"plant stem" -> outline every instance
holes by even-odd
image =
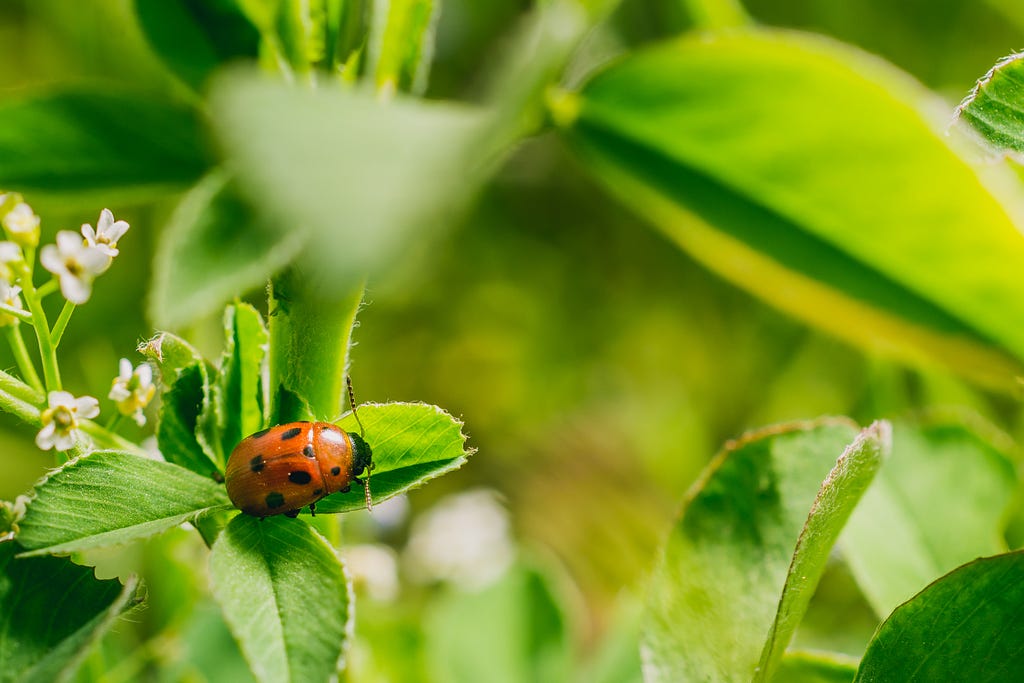
[[[11,414],[27,424],[38,427],[40,424],[40,411],[36,406],[29,403],[4,390],[0,389],[0,410]]]
[[[696,26],[701,29],[711,30],[743,26],[750,23],[750,18],[739,0],[682,0],[688,13]]]
[[[0,311],[8,314],[16,318],[21,321],[31,325],[33,321],[30,313],[5,303],[0,302]]]
[[[62,310],[50,334],[51,342],[54,348],[58,346],[72,314],[76,308],[75,304],[70,301],[66,301],[65,305]]]
[[[151,457],[148,452],[133,442],[107,430],[100,425],[90,420],[79,420],[79,429],[90,436],[98,447],[107,448],[126,451],[138,456],[147,457]]]
[[[41,388],[36,389],[28,385],[20,379],[1,370],[0,371],[0,390],[9,394],[27,403],[34,405],[41,405],[45,400],[45,396]]]
[[[105,430],[112,433],[116,433],[116,429],[119,424],[124,416],[118,411],[110,418],[105,426]]]
[[[7,337],[20,371],[25,381],[36,391],[42,393],[44,389],[33,362],[30,357],[19,327],[15,325],[9,325],[4,327],[4,333]]]
[[[30,273],[25,277],[21,279],[26,302],[31,312],[42,363],[46,391],[59,391],[62,387],[54,346],[49,332],[50,327],[41,303],[41,299],[32,281],[32,274]],[[27,253],[26,258],[30,257]]]
[[[37,290],[37,295],[41,301],[43,299],[47,296],[57,291],[59,287],[59,281],[56,279],[52,279],[42,285]]]

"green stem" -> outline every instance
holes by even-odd
[[[55,278],[54,278],[40,286],[36,291],[38,297],[42,300],[47,296],[57,291],[59,287],[59,281]]]
[[[49,331],[50,327],[38,293],[34,286],[31,273],[22,279],[24,297],[32,316],[41,358],[46,389],[48,391],[58,391],[62,388],[55,350]]]
[[[32,404],[27,402],[7,391],[0,389],[0,410],[11,414],[27,424],[37,427],[41,424],[39,408]]]
[[[116,429],[121,422],[124,416],[119,411],[114,413],[108,421],[104,428],[109,432],[116,433]]]
[[[40,393],[44,393],[44,388],[36,370],[34,363],[30,357],[19,327],[15,325],[4,326],[4,333],[7,337],[9,343],[20,371],[26,382],[36,391]]]
[[[35,405],[42,405],[46,398],[41,388],[36,389],[28,385],[20,379],[1,370],[0,371],[0,391],[6,392],[23,401]]]
[[[107,430],[100,425],[90,420],[79,420],[79,429],[90,436],[98,447],[126,451],[144,457],[151,457],[148,452],[133,442]]]
[[[75,304],[67,300],[50,334],[52,345],[56,348],[59,344],[72,314],[76,308]]]
[[[28,312],[5,303],[0,302],[0,311],[8,314],[16,318],[20,321],[31,325],[33,323],[31,314]]]
[[[715,30],[743,26],[751,23],[751,19],[739,0],[683,0],[686,10],[697,28],[707,30]]]

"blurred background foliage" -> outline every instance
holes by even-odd
[[[758,425],[825,414],[848,414],[860,421],[947,404],[967,405],[1018,437],[1022,428],[1017,398],[981,393],[944,374],[915,372],[869,356],[796,323],[709,273],[586,179],[555,137],[544,134],[523,144],[453,229],[370,281],[354,338],[352,375],[361,401],[424,401],[442,406],[464,420],[477,454],[466,468],[375,514],[346,516],[346,542],[368,551],[354,564],[360,596],[354,680],[412,680],[425,669],[444,677],[435,658],[467,636],[457,628],[477,608],[469,596],[445,599],[444,573],[425,571],[412,550],[418,521],[460,500],[455,494],[478,491],[469,515],[502,519],[525,567],[490,598],[511,619],[526,604],[548,605],[548,591],[565,613],[533,615],[542,624],[564,618],[572,622],[572,648],[593,659],[578,680],[628,680],[637,667],[630,637],[643,581],[688,485],[724,441]],[[998,58],[1024,43],[1024,11],[1008,0],[834,3],[830,0],[751,0],[744,4],[759,22],[828,34],[879,55],[906,70],[954,105]],[[59,87],[110,82],[187,98],[145,43],[129,0],[3,0],[0,22],[0,98]],[[149,586],[149,608],[103,641],[109,661],[121,661],[108,680],[133,680],[142,671],[160,669],[159,680],[246,680],[238,657],[211,655],[232,642],[194,571],[205,553],[194,536],[176,532],[130,548],[98,555],[102,573],[141,572]],[[93,298],[67,331],[62,365],[70,391],[104,395],[118,362],[155,330],[145,314],[158,235],[180,196],[109,207],[133,226],[115,268],[97,282]],[[428,97],[479,100],[485,76],[530,2],[509,0],[444,0]],[[688,28],[686,14],[679,0],[627,0],[584,47],[590,63]],[[825,577],[818,599],[838,609],[811,611],[801,638],[857,654],[876,624],[840,565]],[[27,490],[51,463],[12,420],[0,418],[0,499],[11,499]],[[103,198],[26,196],[43,220],[44,238],[96,219]],[[213,358],[220,345],[219,314],[184,331]],[[374,582],[392,574],[402,578],[398,588],[382,588]],[[536,565],[555,578],[555,586],[537,585]],[[827,639],[841,614],[845,643]],[[11,357],[0,354],[0,366],[14,367]],[[361,579],[360,562],[374,569]],[[265,308],[258,290],[249,299]]]

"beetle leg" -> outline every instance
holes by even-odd
[[[297,517],[300,511],[300,510],[296,509],[292,510],[285,512],[284,511],[284,515],[288,517],[293,519]]]
[[[309,511],[311,516],[315,516],[315,508],[316,504],[314,503],[310,503],[309,507]]]

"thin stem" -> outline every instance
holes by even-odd
[[[117,428],[121,422],[124,416],[118,411],[113,414],[108,421],[104,428],[107,432],[115,433]]]
[[[0,311],[10,315],[27,324],[32,325],[33,321],[30,313],[24,310],[2,302],[0,302]]]
[[[26,382],[36,391],[40,393],[44,392],[44,388],[36,370],[34,363],[30,357],[19,327],[15,325],[4,326],[4,333],[7,338],[21,373]]]
[[[90,420],[79,420],[79,429],[90,436],[98,447],[127,451],[127,452],[144,457],[151,457],[148,452],[133,442],[107,430],[100,425]]]
[[[75,304],[70,301],[66,301],[64,306],[50,334],[52,345],[56,348],[59,344],[72,314],[76,308]]]
[[[750,17],[739,0],[682,0],[694,23],[698,28],[710,30],[743,26],[750,23]]]
[[[38,390],[28,385],[20,379],[1,370],[0,371],[0,391],[5,392],[27,403],[35,405],[40,405],[44,402],[45,398],[41,388]]]
[[[62,388],[55,350],[49,331],[50,327],[38,293],[34,286],[31,273],[22,279],[24,297],[31,313],[42,362],[45,384],[47,391],[58,391]]]
[[[27,424],[38,427],[41,423],[40,418],[40,412],[37,407],[21,399],[6,391],[0,389],[0,410],[11,414]]]
[[[37,295],[40,299],[44,299],[47,296],[57,291],[59,287],[59,281],[55,278],[54,278],[40,286],[37,290]]]

